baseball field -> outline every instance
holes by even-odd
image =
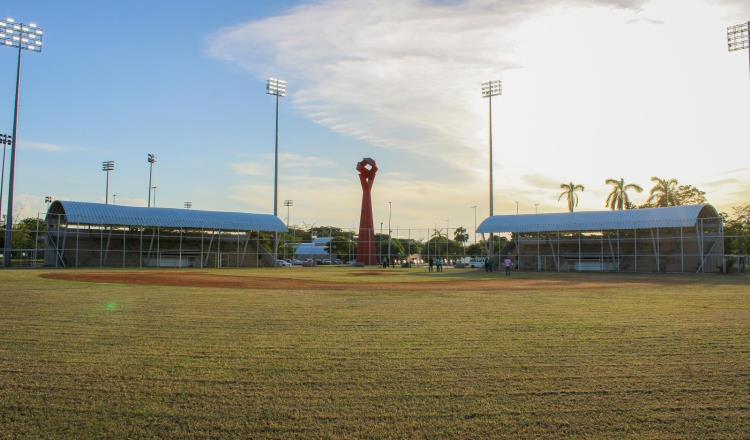
[[[420,269],[278,268],[243,270],[9,270],[0,272],[0,438],[185,438],[642,438],[747,438],[750,431],[750,277],[713,275],[515,274],[510,276],[458,269],[429,274]]]

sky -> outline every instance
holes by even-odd
[[[105,193],[104,159],[116,162],[109,184],[118,204],[146,205],[149,152],[157,155],[154,179],[157,206],[180,207],[189,200],[195,209],[272,213],[273,207],[274,98],[265,94],[266,77],[280,77],[288,82],[288,96],[280,100],[280,144],[279,203],[292,199],[291,224],[357,226],[362,194],[354,167],[363,157],[373,157],[380,167],[373,189],[374,223],[386,222],[391,201],[393,228],[473,227],[475,204],[478,222],[488,215],[488,100],[481,98],[481,82],[501,79],[504,93],[492,102],[496,214],[532,213],[563,211],[567,205],[558,199],[561,182],[584,184],[579,210],[603,210],[608,178],[621,178],[649,189],[651,176],[674,178],[702,189],[721,211],[748,202],[750,167],[747,138],[750,79],[747,51],[728,53],[725,27],[750,20],[750,3],[739,0],[488,0],[213,1],[142,1],[51,1],[6,0],[0,4],[0,15],[38,24],[46,31],[43,53],[24,53],[14,215],[24,217],[43,211],[46,194],[58,199],[103,202]],[[0,132],[11,133],[16,52],[0,47]],[[645,201],[646,193],[631,195],[636,204]]]

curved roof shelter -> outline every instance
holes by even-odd
[[[251,231],[286,232],[287,228],[281,220],[275,216],[268,214],[261,214],[209,211],[169,208],[152,208],[69,201],[55,201],[50,206],[46,216],[46,223],[54,225],[59,224],[67,224],[101,226],[125,226],[175,228],[226,231]]]
[[[714,207],[708,204],[672,207],[580,212],[519,215],[499,215],[487,218],[478,226],[477,233],[516,233],[570,231],[587,231],[665,228],[696,227],[702,219],[714,222],[720,221],[719,215]]]

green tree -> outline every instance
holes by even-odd
[[[625,184],[623,177],[618,180],[614,179],[607,179],[604,183],[614,186],[606,201],[605,206],[613,210],[618,209],[618,210],[629,209],[633,206],[627,193],[628,190],[633,190],[639,193],[643,191],[643,188],[636,184]]]
[[[574,208],[578,206],[579,198],[577,192],[584,192],[584,186],[579,184],[574,184],[572,181],[568,184],[562,183],[559,188],[563,190],[558,199],[559,202],[563,197],[566,197],[569,211],[573,213]]]
[[[707,202],[705,195],[706,193],[691,185],[681,185],[677,188],[675,196],[677,205],[690,205],[703,204]]]
[[[644,207],[661,207],[676,206],[678,205],[677,196],[678,182],[676,178],[664,179],[657,177],[652,177],[651,180],[655,184],[650,191],[649,196]]]

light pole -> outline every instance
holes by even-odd
[[[267,81],[267,94],[275,97],[276,104],[275,109],[275,143],[274,166],[274,207],[273,212],[275,217],[277,214],[277,208],[278,204],[277,200],[278,188],[278,162],[279,154],[278,156],[279,124],[279,97],[286,97],[286,82],[276,78],[269,78]]]
[[[736,51],[746,49],[750,49],[750,22],[745,23],[732,26],[727,29],[727,38],[729,51]],[[748,50],[749,56],[749,64],[750,62],[750,50]]]
[[[535,214],[538,214],[538,208],[539,204],[537,203],[534,204],[535,208]]]
[[[266,93],[275,97],[275,143],[274,166],[274,185],[273,208],[273,212],[274,216],[277,216],[278,201],[278,169],[279,157],[278,153],[279,125],[279,97],[286,97],[286,82],[276,78],[269,78],[267,81],[267,86]],[[278,255],[278,233],[274,233],[274,266]]]
[[[3,146],[2,173],[1,171],[0,176],[0,215],[2,212],[2,199],[4,191],[4,178],[5,164],[6,152],[7,146],[12,144],[12,136],[5,134],[0,134],[0,142]]]
[[[156,205],[156,192],[157,186],[155,185],[151,187],[153,191],[153,206],[155,209]]]
[[[473,208],[474,212],[474,242],[476,245],[477,239],[477,210],[478,206],[476,205],[474,205],[470,207]]]
[[[109,191],[108,193],[109,179],[109,173],[114,170],[114,161],[109,160],[111,161],[106,161],[102,162],[102,171],[105,171],[106,175],[105,194],[105,204],[108,204],[108,199]]]
[[[113,205],[117,204],[116,203],[116,200],[117,194],[115,193],[113,193]]]
[[[17,48],[17,62],[15,98],[13,124],[11,144],[11,149],[8,197],[6,215],[6,222],[4,252],[4,266],[11,267],[13,202],[14,188],[16,149],[17,142],[18,114],[20,99],[21,61],[23,49],[35,52],[41,52],[42,47],[43,31],[34,23],[25,24],[17,22],[11,18],[0,20],[0,44],[9,47]]]
[[[389,206],[388,228],[389,233],[388,242],[388,264],[390,265],[392,261],[391,256],[391,237],[392,231],[391,226],[392,202],[390,201],[388,202]]]
[[[493,154],[492,131],[492,97],[502,95],[502,84],[500,80],[491,80],[482,84],[482,98],[489,98],[489,215],[491,218],[494,214],[494,203],[493,180]],[[494,258],[494,234],[490,232],[490,240],[488,252],[490,259]]]
[[[284,201],[284,206],[287,207],[287,214],[286,218],[287,228],[289,228],[290,220],[290,207],[294,206],[293,205],[293,200],[287,199],[285,200]]]
[[[382,242],[383,228],[384,222],[380,222],[380,233],[378,239],[378,247],[379,259],[379,263],[382,264],[383,257]]]
[[[446,219],[446,260],[448,259],[449,255],[449,245],[450,241],[449,234],[449,219]]]
[[[519,201],[517,201],[515,202],[516,206],[516,215],[520,214],[519,213]]]
[[[151,153],[149,153],[147,157],[147,160],[149,164],[149,174],[148,197],[148,207],[151,207],[151,189],[156,187],[152,187],[152,181],[153,167],[157,160],[155,155]],[[155,202],[154,200],[154,204],[155,206]]]
[[[188,201],[184,202],[184,208],[187,209],[191,209],[192,207],[192,202]]]

